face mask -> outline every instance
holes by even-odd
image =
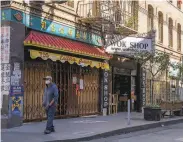
[[[45,82],[46,84],[50,84],[50,80],[46,80]]]

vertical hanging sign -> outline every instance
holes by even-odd
[[[141,92],[142,100],[141,98],[142,102],[142,106],[145,106],[146,104],[146,73],[144,69],[142,69],[141,74]]]
[[[108,71],[104,70],[103,73],[103,80],[104,78],[103,83],[103,108],[107,108],[109,104],[109,92],[108,88],[109,90],[108,83],[108,78],[109,74]]]

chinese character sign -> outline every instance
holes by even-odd
[[[0,78],[1,82],[1,86],[0,90],[1,92],[1,96],[5,95],[9,95],[10,85],[10,74],[11,68],[9,63],[10,59],[10,28],[9,26],[7,27],[1,27],[1,52],[0,56],[1,60],[1,80]],[[1,108],[2,106],[2,101],[1,103]],[[2,96],[1,99],[2,100],[3,100]]]
[[[7,63],[5,64],[9,63],[10,57],[10,27],[1,27],[1,63]]]

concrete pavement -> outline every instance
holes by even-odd
[[[123,135],[119,135],[113,136],[107,138],[103,138],[89,141],[90,142],[183,142],[183,123],[180,123],[180,124],[165,126],[157,128],[147,130],[143,131],[140,131]]]
[[[15,142],[21,141],[22,142],[44,142],[48,141],[52,142],[67,141],[78,141],[89,140],[97,138],[104,137],[116,134],[126,133],[134,131],[138,131],[142,129],[147,129],[152,128],[159,127],[163,124],[168,124],[175,123],[183,121],[183,117],[179,117],[167,118],[164,119],[159,122],[149,121],[145,121],[143,118],[143,114],[141,113],[132,113],[131,116],[132,116],[131,121],[131,126],[127,125],[127,113],[120,113],[116,115],[106,116],[99,116],[92,118],[77,118],[65,119],[55,120],[54,124],[56,128],[56,132],[49,135],[44,135],[43,132],[45,128],[46,122],[40,122],[24,124],[23,126],[15,128],[9,129],[3,129],[2,132],[2,138],[3,142],[9,142],[16,139],[16,141]]]

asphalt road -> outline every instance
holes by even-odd
[[[183,123],[181,123],[181,124],[165,126],[163,126],[160,128],[153,129],[142,131],[138,131],[138,132],[114,136],[100,139],[89,141],[90,142],[183,142]]]

